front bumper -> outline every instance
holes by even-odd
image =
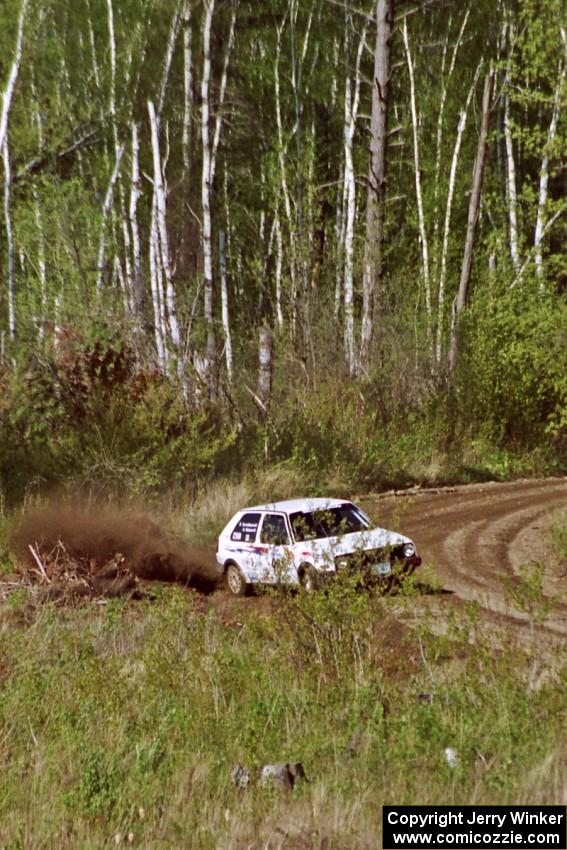
[[[410,558],[406,559],[405,566],[406,574],[410,574],[418,567],[422,564],[422,559],[419,555],[415,555]]]
[[[404,557],[401,548],[388,553],[373,551],[366,551],[354,553],[350,555],[341,555],[335,559],[335,569],[332,574],[347,572],[352,574],[359,573],[367,575],[369,579],[376,580],[388,579],[393,576],[402,577],[411,575],[422,563],[422,558],[416,554],[408,558]]]

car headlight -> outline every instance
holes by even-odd
[[[403,545],[403,553],[405,558],[409,558],[413,556],[415,553],[415,547],[413,543],[409,542]]]

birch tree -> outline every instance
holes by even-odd
[[[377,0],[375,13],[376,31],[372,93],[371,133],[366,215],[366,228],[363,265],[363,298],[360,355],[360,366],[362,371],[368,369],[380,288],[382,284],[385,205],[387,161],[387,142],[391,73],[391,44],[394,22],[394,0]]]
[[[225,232],[219,229],[219,257],[221,288],[221,300],[222,320],[224,335],[225,358],[226,362],[227,374],[229,386],[232,384],[233,374],[233,362],[232,337],[230,327],[228,292],[227,270],[226,255],[226,243]]]
[[[357,52],[354,85],[354,92],[349,73],[346,77],[345,90],[344,140],[344,193],[346,214],[344,221],[344,299],[345,321],[344,336],[346,359],[349,370],[352,375],[356,374],[357,366],[355,340],[354,311],[354,233],[356,202],[356,189],[353,159],[353,144],[360,97],[360,64],[365,42],[365,33],[363,33]]]
[[[16,333],[15,292],[15,252],[13,236],[11,201],[11,171],[10,156],[8,144],[8,125],[11,106],[22,59],[24,27],[28,8],[29,0],[22,0],[19,16],[15,51],[7,82],[2,94],[2,106],[0,114],[0,151],[2,155],[4,168],[4,214],[7,244],[8,309],[8,327],[10,339],[15,341]]]
[[[534,239],[536,272],[541,281],[543,275],[543,258],[542,245],[546,221],[546,210],[548,195],[550,157],[557,132],[561,99],[565,78],[565,62],[561,62],[558,71],[558,79],[553,101],[552,113],[541,163],[536,221]],[[566,46],[566,62],[567,60],[567,44]]]
[[[133,293],[134,309],[138,328],[146,327],[147,318],[146,313],[146,297],[142,269],[142,256],[141,241],[138,217],[138,205],[141,194],[141,183],[139,161],[139,134],[138,125],[133,121],[131,125],[131,184],[129,210],[129,219],[132,239],[133,261]]]
[[[15,342],[16,336],[15,288],[15,253],[12,220],[11,197],[11,167],[7,133],[5,133],[2,148],[2,153],[4,169],[4,216],[7,244],[7,259],[8,299],[8,327],[10,340]]]
[[[437,237],[440,225],[438,217],[438,204],[440,185],[443,130],[449,83],[452,79],[459,50],[462,44],[471,9],[469,5],[465,12],[458,35],[453,48],[448,69],[445,72],[445,64],[449,35],[451,28],[451,16],[449,16],[449,23],[446,37],[444,41],[440,73],[441,83],[441,90],[437,120],[434,180],[434,232]]]
[[[166,324],[171,341],[179,372],[183,374],[183,364],[181,360],[180,341],[180,335],[177,317],[176,297],[174,286],[174,272],[170,254],[167,226],[166,207],[166,188],[160,152],[158,119],[153,101],[148,101],[148,109],[151,133],[151,140],[153,161],[155,208],[157,220],[157,231],[159,238],[159,255],[163,271],[165,286]]]
[[[215,0],[205,0],[205,17],[203,29],[203,66],[201,82],[201,125],[202,159],[201,193],[202,211],[202,243],[204,274],[204,316],[207,329],[207,336],[205,362],[205,374],[209,397],[214,398],[217,392],[217,336],[215,326],[215,286],[213,266],[212,206],[212,192],[216,166],[217,153],[222,129],[224,100],[226,91],[229,64],[234,42],[235,25],[237,4],[233,3],[229,33],[222,69],[213,136],[211,140],[209,124],[210,120],[211,52],[211,30],[215,4]]]
[[[260,326],[258,350],[259,358],[258,380],[256,397],[259,402],[259,407],[264,416],[268,415],[271,397],[272,387],[273,365],[273,337],[271,329],[268,324],[264,323]]]
[[[182,139],[183,163],[184,172],[188,175],[190,166],[190,158],[191,136],[193,117],[193,77],[192,54],[192,17],[190,0],[185,0],[182,17],[183,25],[183,42],[184,72],[183,76],[184,90],[183,132]]]
[[[487,146],[492,92],[494,75],[491,68],[485,78],[482,105],[481,122],[476,159],[474,168],[467,223],[467,227],[460,280],[453,311],[449,356],[449,372],[452,377],[456,369],[458,354],[458,328],[460,317],[468,301],[473,257],[473,251],[480,206]]]
[[[215,331],[213,259],[211,202],[211,144],[209,130],[209,118],[210,114],[209,93],[211,70],[211,29],[215,0],[205,0],[205,19],[203,29],[203,65],[201,85],[201,118],[202,164],[201,193],[203,217],[202,222],[202,243],[204,267],[204,315],[207,331],[205,366],[205,374],[208,392],[211,397],[216,396],[216,335]]]
[[[514,30],[511,23],[505,23],[504,25],[508,40],[508,55],[504,85],[505,85],[504,98],[504,130],[507,170],[507,189],[509,236],[510,253],[514,270],[518,273],[520,266],[519,239],[518,231],[516,162],[515,158],[510,103],[511,69],[512,54],[514,43]]]
[[[3,151],[8,127],[8,121],[14,93],[22,59],[24,28],[29,4],[29,0],[22,0],[18,22],[16,45],[14,56],[6,84],[2,94],[2,106],[0,114],[0,151]]]
[[[425,292],[425,300],[428,324],[428,336],[431,336],[431,317],[432,313],[428,238],[425,220],[421,182],[421,171],[418,132],[418,123],[414,74],[412,54],[410,49],[406,18],[404,18],[402,28],[403,37],[410,84],[410,109],[413,138],[415,187],[417,204],[419,231],[422,254],[422,274]]]
[[[481,68],[479,63],[473,82],[470,87],[464,107],[461,112],[457,129],[450,170],[449,177],[440,264],[438,287],[437,312],[436,355],[437,366],[441,366],[444,322],[445,291],[449,242],[457,170],[462,140],[466,124],[469,108]]]
[[[99,240],[99,244],[97,268],[97,290],[100,292],[102,288],[104,276],[106,269],[107,226],[107,222],[112,208],[114,189],[120,170],[124,149],[124,145],[119,145],[116,151],[114,167],[108,182],[106,193],[102,207]]]

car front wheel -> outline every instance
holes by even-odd
[[[226,570],[226,583],[227,587],[232,594],[236,596],[246,596],[248,589],[248,585],[244,578],[244,577],[239,568],[234,564],[229,564]]]
[[[317,572],[312,566],[306,566],[302,571],[300,575],[300,584],[307,592],[312,593],[319,589],[319,577]]]

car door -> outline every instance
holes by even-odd
[[[239,518],[230,535],[230,540],[226,548],[227,554],[236,561],[245,574],[248,580],[258,580],[259,565],[258,561],[261,556],[259,549],[256,545],[258,528],[263,514],[259,512],[246,512]]]
[[[296,576],[293,557],[293,551],[285,514],[267,512],[264,516],[260,530],[258,549],[262,549],[261,558],[264,580],[273,583],[293,581]]]

